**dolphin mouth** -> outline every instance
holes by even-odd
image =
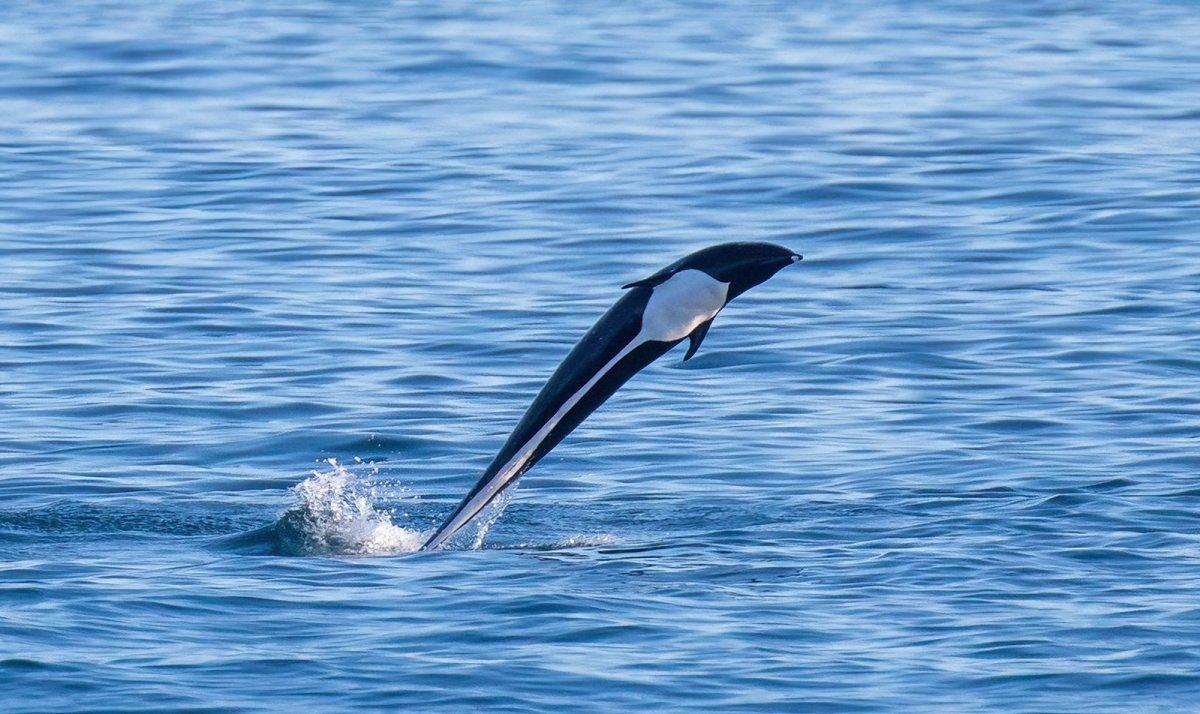
[[[797,263],[803,260],[803,256],[799,254],[792,254],[789,261],[793,264]]]

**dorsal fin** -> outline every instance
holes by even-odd
[[[714,318],[711,318],[695,328],[689,336],[690,344],[688,349],[683,359],[686,362],[696,353],[707,333],[711,325]]]
[[[627,289],[635,287],[653,287],[662,283],[672,276],[675,271],[671,270],[662,270],[646,278],[623,285],[621,289]]]

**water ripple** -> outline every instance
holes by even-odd
[[[1198,165],[1200,18],[1186,3],[920,3],[607,5],[438,3],[32,3],[0,5],[0,265],[0,605],[0,710],[157,709],[240,711],[266,708],[571,711],[1188,710],[1200,698],[1197,569],[1200,265]],[[502,515],[443,554],[410,553],[470,486],[548,373],[626,283],[705,243],[774,240],[805,253],[805,262],[731,305],[692,361],[675,352],[637,377],[530,474]]]

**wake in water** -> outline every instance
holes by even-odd
[[[409,515],[397,512],[397,508],[382,508],[376,505],[381,502],[414,501],[418,498],[397,483],[377,480],[378,467],[358,461],[349,467],[330,457],[325,462],[329,468],[314,471],[311,476],[292,489],[297,502],[281,516],[274,529],[278,552],[285,555],[350,556],[403,554],[417,551],[430,533],[397,525],[397,518]],[[469,549],[480,550],[491,527],[502,514],[513,494],[508,493],[478,519],[473,537],[455,539],[461,543],[470,543]]]
[[[251,541],[264,545],[264,539],[273,540],[276,554],[299,556],[365,556],[407,554],[417,551],[432,531],[405,527],[397,523],[410,519],[402,505],[414,503],[419,498],[397,482],[377,479],[379,468],[356,459],[354,464],[344,465],[331,458],[325,461],[327,468],[319,469],[292,489],[296,501],[273,526],[239,536],[238,541],[252,535]],[[482,549],[487,535],[512,499],[515,488],[509,488],[475,519],[473,532],[465,531],[450,542],[452,546],[474,550]],[[537,550],[555,550],[612,544],[616,540],[610,535],[573,535],[548,543],[521,542],[501,547]],[[381,503],[400,504],[382,508]]]

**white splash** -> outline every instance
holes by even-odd
[[[569,537],[560,541],[553,546],[556,549],[583,548],[610,545],[617,543],[617,538],[610,534],[582,534]]]
[[[418,499],[408,489],[395,482],[378,479],[379,468],[355,457],[353,464],[344,465],[331,458],[325,460],[326,468],[314,470],[311,476],[292,488],[296,501],[277,521],[274,531],[278,552],[287,555],[320,556],[362,556],[407,554],[418,551],[432,531],[407,528],[396,524],[408,519],[408,513],[397,513],[397,509],[380,507],[380,503],[401,504]],[[516,490],[515,485],[500,494],[474,519],[471,530],[465,528],[447,544],[452,548],[481,550],[491,528],[503,514]],[[605,534],[579,534],[544,543],[528,542],[490,547],[553,551],[609,545],[617,541],[613,536]]]
[[[524,542],[511,546],[517,549],[556,552],[557,551],[568,551],[601,547],[618,543],[618,539],[614,535],[602,533],[596,534],[580,534],[564,537],[549,543]]]
[[[475,533],[470,550],[478,550],[482,548],[489,530],[502,515],[506,507],[511,501],[518,485],[514,484],[500,494],[475,518],[476,528]]]
[[[379,490],[388,486],[369,480],[379,472],[375,466],[364,465],[371,470],[365,475],[358,475],[332,458],[326,460],[329,470],[317,470],[308,478],[293,488],[297,503],[279,518],[276,528],[279,548],[284,553],[294,555],[374,555],[408,553],[418,550],[426,535],[420,531],[401,527],[394,524],[394,510],[376,508],[375,504],[380,498]]]

